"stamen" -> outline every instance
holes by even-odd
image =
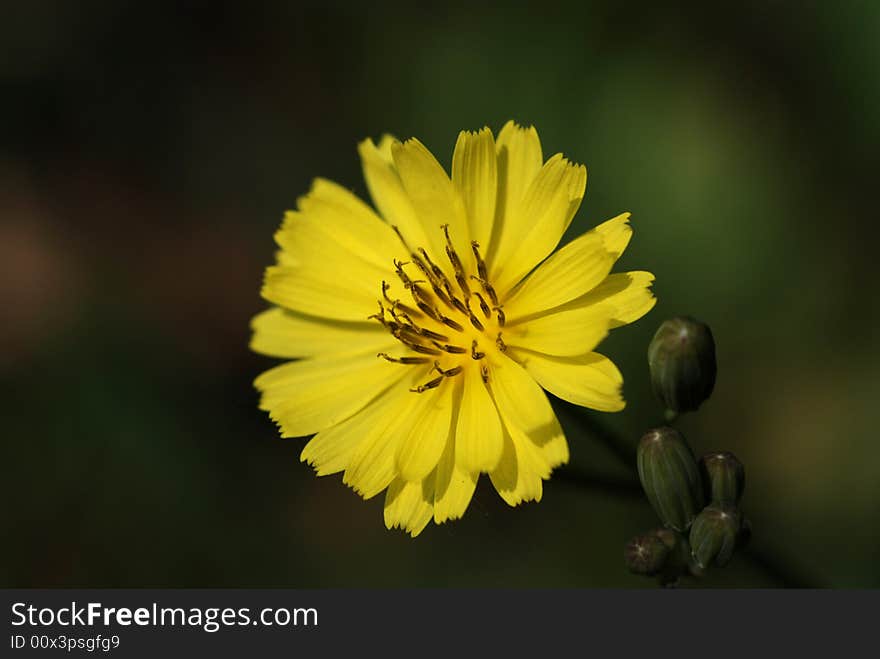
[[[442,226],[446,239],[447,244],[445,250],[455,272],[455,277],[458,284],[464,294],[465,298],[470,297],[470,291],[462,263],[453,246],[449,233],[449,225],[446,224]]]
[[[478,281],[481,285],[484,291],[488,295],[493,306],[498,306],[498,301],[497,294],[495,291],[493,286],[487,280],[482,278],[475,275],[471,275],[471,279]]]
[[[500,327],[504,327],[506,323],[506,317],[501,306],[492,307],[498,316],[498,324]]]
[[[480,307],[486,319],[491,319],[491,311],[488,305],[483,297],[479,292],[475,291],[474,293],[478,298],[480,303]]]
[[[496,339],[496,345],[501,352],[506,352],[507,347],[502,338],[502,334],[503,333],[499,332]]]
[[[450,318],[440,315],[440,322],[442,322],[453,329],[457,331],[462,332],[464,328],[459,323]]]
[[[417,352],[424,354],[434,355],[438,355],[442,354],[441,352],[432,348],[423,345],[417,344],[412,344],[404,342],[409,348]]]
[[[476,340],[473,340],[471,347],[471,357],[475,360],[479,360],[485,357],[485,353],[477,350],[478,344]]]
[[[442,283],[445,289],[449,292],[451,288],[448,280],[442,270],[432,261],[424,248],[419,248],[419,251],[429,266],[432,273],[439,283]]]
[[[488,368],[486,364],[481,364],[481,376],[484,383],[488,383],[489,381],[489,372]]]
[[[406,356],[398,358],[392,357],[385,353],[378,353],[376,357],[382,358],[390,362],[410,365],[411,364],[421,364],[430,362],[429,358],[415,357],[408,357]]]
[[[389,327],[388,322],[385,318],[385,309],[381,301],[378,301],[379,309],[380,310],[378,314],[374,314],[367,317],[368,320],[373,319],[377,320],[382,325],[387,328]]]
[[[470,304],[469,298],[466,303],[467,309],[467,314],[469,315],[469,319],[471,323],[477,330],[482,331],[484,330],[484,326],[475,315],[471,309]]]
[[[428,316],[434,320],[438,322],[443,322],[443,316],[434,308],[422,301],[420,299],[417,303],[418,308]]]
[[[452,302],[456,309],[457,309],[463,314],[467,315],[469,312],[469,308],[462,301],[455,297],[453,297]]]
[[[438,387],[443,381],[445,376],[442,375],[422,385],[410,389],[411,392],[418,393],[422,393],[430,389]]]
[[[471,242],[472,249],[477,265],[479,276],[483,281],[488,281],[487,267],[480,254],[479,249],[479,244],[476,240]]]
[[[446,370],[442,369],[439,365],[439,361],[434,361],[434,369],[441,374],[446,377],[452,377],[461,373],[463,369],[462,366],[457,366],[453,368]]]
[[[458,346],[447,344],[443,344],[433,341],[432,343],[438,348],[449,353],[458,354],[463,354],[467,352],[467,349]]]

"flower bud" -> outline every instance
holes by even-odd
[[[680,433],[673,428],[661,427],[650,431],[643,436],[637,449],[637,465],[641,483],[649,501],[665,526],[681,532],[686,531],[703,506],[703,492],[698,467],[690,448]]]
[[[695,519],[691,528],[689,538],[694,561],[700,570],[705,570],[711,563],[721,567],[725,565],[731,558],[736,545],[741,523],[739,514],[734,508],[709,505]]]
[[[688,317],[677,317],[663,322],[655,334],[648,348],[648,357],[652,386],[656,395],[673,415],[697,409],[712,394],[716,376],[715,344],[710,328],[705,324]]]
[[[732,452],[716,452],[705,454],[700,460],[700,469],[707,500],[711,501],[714,505],[735,507],[739,502],[744,491],[745,479],[744,467]]]
[[[650,533],[636,536],[627,543],[624,550],[624,557],[627,568],[634,573],[650,576],[660,573],[665,563],[670,549],[656,534]]]

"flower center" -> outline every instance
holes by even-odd
[[[444,380],[460,374],[467,368],[479,366],[484,383],[489,381],[489,371],[485,358],[490,350],[506,351],[506,346],[502,338],[505,316],[496,292],[488,278],[488,272],[477,241],[470,242],[477,274],[468,273],[450,238],[448,224],[443,229],[446,241],[445,251],[455,277],[451,278],[431,258],[423,246],[412,250],[396,227],[392,227],[409,253],[409,261],[394,260],[393,265],[397,276],[411,298],[411,303],[389,297],[390,283],[382,280],[379,313],[369,316],[383,325],[412,354],[396,357],[381,352],[377,356],[388,361],[409,365],[433,364],[428,375],[440,374],[410,391],[421,393],[440,386]]]

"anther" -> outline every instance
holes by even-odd
[[[484,383],[488,383],[489,381],[489,372],[488,368],[485,364],[481,364],[481,376]]]
[[[481,280],[487,281],[488,277],[486,265],[481,256],[479,252],[479,243],[476,241],[472,241],[471,244],[473,253],[477,264],[479,276]]]
[[[483,297],[480,293],[475,291],[474,293],[478,298],[480,303],[480,307],[486,319],[491,319],[491,311],[488,305]]]
[[[467,310],[467,314],[471,323],[474,327],[480,331],[484,331],[484,326],[475,315],[472,310],[470,306],[470,299],[467,299],[466,304]]]
[[[463,314],[466,315],[469,313],[469,308],[462,301],[455,297],[453,297],[452,300],[453,306]]]
[[[438,342],[434,341],[432,343],[439,349],[449,353],[458,354],[463,354],[467,352],[466,349],[458,346],[447,344],[442,344]]]
[[[478,344],[476,340],[473,340],[471,347],[471,355],[474,360],[479,360],[485,357],[485,353],[477,350]]]
[[[495,291],[493,286],[486,279],[479,277],[475,275],[471,275],[471,279],[478,281],[481,285],[484,291],[488,295],[493,306],[498,306],[498,301],[497,294]]]
[[[459,332],[463,332],[463,327],[459,323],[452,319],[441,315],[439,320],[446,325]]]
[[[506,323],[506,316],[503,311],[503,310],[500,306],[492,307],[496,313],[498,317],[498,324],[500,327],[504,327]]]
[[[496,345],[501,352],[506,352],[507,347],[502,338],[502,334],[503,333],[499,332],[496,339]]]
[[[407,346],[414,351],[424,354],[434,355],[438,355],[442,354],[441,352],[432,348],[423,345],[411,343],[406,343]]]
[[[442,375],[422,385],[410,389],[411,392],[418,393],[422,393],[430,389],[438,387],[443,381],[445,376]]]
[[[434,361],[434,369],[442,375],[446,377],[452,377],[461,373],[463,369],[462,366],[457,366],[453,368],[446,370],[442,369],[439,365],[439,361]]]
[[[418,300],[417,303],[418,308],[428,316],[434,320],[438,322],[445,322],[442,315],[434,308],[425,303],[424,301]]]
[[[445,250],[448,258],[454,269],[456,281],[467,299],[470,295],[470,291],[462,263],[459,256],[455,250],[449,234],[449,224],[442,225],[447,244]]]
[[[390,362],[404,364],[421,364],[430,362],[429,358],[415,357],[402,357],[398,358],[392,357],[385,353],[378,353],[376,357],[382,358]]]

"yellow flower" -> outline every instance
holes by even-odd
[[[609,273],[631,238],[627,212],[594,228],[551,255],[581,203],[587,171],[558,154],[544,162],[537,131],[508,122],[495,139],[489,128],[460,134],[454,150],[451,179],[419,140],[398,141],[385,135],[377,147],[369,138],[358,146],[364,173],[377,213],[346,189],[319,178],[277,231],[277,263],[266,270],[262,297],[277,306],[253,318],[252,350],[277,357],[298,358],[261,374],[254,384],[262,394],[260,405],[279,426],[283,437],[313,436],[300,455],[322,475],[344,472],[343,481],[367,499],[385,490],[384,523],[418,535],[433,517],[436,524],[463,516],[480,475],[486,472],[501,497],[510,505],[542,498],[542,480],[570,457],[565,437],[542,388],[574,404],[608,412],[624,409],[621,374],[609,358],[592,351],[611,329],[635,321],[654,306],[650,272]]]

